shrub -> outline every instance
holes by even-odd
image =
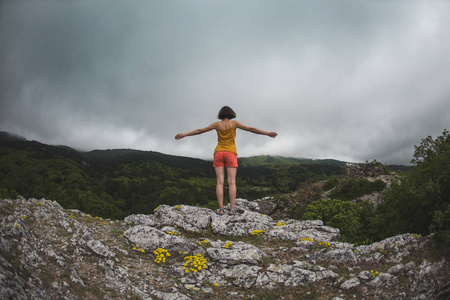
[[[434,237],[435,237],[436,241],[445,245],[450,245],[450,204],[447,205],[444,211],[438,210],[435,211],[432,220],[429,230],[435,233]]]
[[[332,178],[328,180],[327,180],[324,185],[323,188],[324,191],[326,191],[330,190],[335,187],[337,186],[340,181],[340,179],[338,178]]]
[[[319,219],[323,221],[325,225],[334,227],[340,229],[343,240],[347,241],[354,240],[359,233],[360,227],[356,205],[350,202],[344,201],[337,199],[322,199],[314,202],[309,205],[302,219],[305,220],[314,220]]]

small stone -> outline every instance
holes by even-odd
[[[344,289],[347,290],[358,286],[362,283],[357,279],[359,278],[352,278],[346,281],[341,285],[341,289]]]

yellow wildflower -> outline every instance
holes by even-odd
[[[300,241],[307,241],[314,242],[314,240],[309,237],[305,238],[300,239]]]
[[[191,271],[195,273],[202,270],[202,269],[206,268],[207,264],[207,263],[206,259],[200,254],[198,254],[194,256],[189,256],[185,257],[186,262],[185,263],[183,268],[185,271],[185,273],[189,273],[189,271]]]
[[[156,256],[155,260],[154,261],[158,263],[164,263],[166,261],[166,257],[169,257],[170,255],[170,254],[167,250],[162,248],[158,248],[153,252]]]
[[[227,242],[224,246],[224,248],[228,249],[232,246],[232,242],[230,241],[231,242]]]
[[[254,230],[251,234],[255,236],[262,236],[265,232],[265,230]]]

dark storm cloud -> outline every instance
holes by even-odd
[[[238,149],[241,156],[264,154],[317,158],[334,158],[352,161],[378,160],[389,163],[409,163],[415,144],[428,135],[438,135],[449,125],[450,62],[448,57],[450,41],[448,34],[450,5],[441,1],[122,1],[3,1],[0,5],[0,128],[32,139],[89,150],[96,148],[135,148],[209,159],[216,139],[212,133],[175,142],[173,138],[176,133],[206,126],[213,122],[221,106],[230,105],[244,124],[280,132],[276,140],[238,132]]]

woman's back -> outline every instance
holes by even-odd
[[[217,122],[217,129],[220,130],[227,130],[235,127],[233,123],[233,121],[227,119],[219,122]]]
[[[225,121],[218,122],[216,132],[217,130],[218,139],[218,143],[215,152],[222,151],[229,151],[235,153],[237,153],[235,143],[235,135],[236,137],[235,127],[233,122],[228,120],[223,120]]]

